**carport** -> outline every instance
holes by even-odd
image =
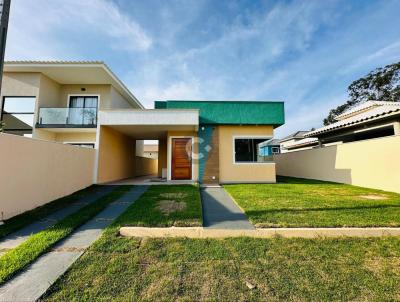
[[[129,109],[125,110],[103,110],[99,111],[97,138],[97,147],[95,177],[98,183],[114,182],[142,175],[154,170],[154,160],[144,158],[140,156],[144,140],[159,140],[159,154],[155,170],[158,177],[171,181],[197,181],[198,175],[198,164],[194,155],[197,151],[196,141],[199,122],[199,112],[195,109],[181,109],[171,110],[159,109],[137,110]]]

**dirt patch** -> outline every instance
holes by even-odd
[[[158,202],[158,206],[157,207],[164,215],[168,215],[175,212],[182,211],[185,209],[186,209],[186,203],[184,202],[178,202],[174,200],[162,200]]]
[[[182,199],[187,197],[189,195],[186,193],[178,192],[176,193],[163,193],[159,195],[160,197],[171,200]]]
[[[366,199],[373,200],[384,200],[388,199],[388,197],[383,195],[380,195],[371,194],[367,195],[360,195],[359,197]]]

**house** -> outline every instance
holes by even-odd
[[[285,152],[289,152],[303,150],[311,149],[319,146],[319,142],[317,138],[311,137],[307,137],[302,139],[288,143],[285,144]]]
[[[280,140],[280,152],[283,153],[288,152],[287,146],[290,145],[291,145],[296,142],[305,138],[305,134],[306,134],[310,131],[297,131],[281,139]]]
[[[396,135],[400,135],[400,102],[368,101],[360,105],[356,106],[340,115],[336,118],[336,122],[324,127],[309,132],[304,136],[318,138],[320,146],[333,144],[344,143]]]
[[[93,175],[94,183],[113,182],[141,175],[154,174],[169,181],[198,182],[205,184],[248,182],[276,182],[275,165],[271,156],[264,154],[261,147],[273,139],[274,129],[284,124],[284,102],[218,101],[155,101],[155,109],[146,109],[103,62],[64,62],[14,61],[5,63],[3,79],[1,117],[5,124],[5,132],[45,140],[95,149],[95,158]],[[157,160],[149,150],[144,147],[144,140],[158,141]]]
[[[130,163],[129,150],[134,147],[136,140],[158,140],[158,177],[166,177],[168,181],[188,181],[206,184],[241,182],[275,182],[275,164],[271,157],[265,158],[259,154],[259,144],[273,139],[274,129],[284,123],[284,102],[211,101],[169,101],[155,101],[155,109],[138,110],[100,110],[99,115],[99,150],[97,167],[98,183],[132,177],[133,171],[128,169],[134,166]]]
[[[144,109],[142,105],[135,97],[104,63],[100,62],[30,61],[5,61],[1,94],[1,119],[4,123],[4,132],[19,135],[45,140],[95,148],[98,125],[98,111],[106,109]]]
[[[260,155],[263,156],[271,156],[274,154],[279,154],[280,152],[280,140],[276,139],[272,139],[270,140],[260,144],[259,146],[260,150]]]

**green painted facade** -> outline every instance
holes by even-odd
[[[185,101],[171,100],[167,101],[155,101],[155,109],[200,109],[200,118],[199,123],[204,125],[211,124],[216,125],[220,124],[243,125],[272,125],[276,127],[283,125],[285,121],[284,108],[284,102],[278,102],[246,101]]]

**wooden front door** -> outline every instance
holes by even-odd
[[[191,157],[192,149],[191,151],[192,145],[190,138],[172,138],[172,171],[171,175],[173,180],[192,180],[192,161]]]

